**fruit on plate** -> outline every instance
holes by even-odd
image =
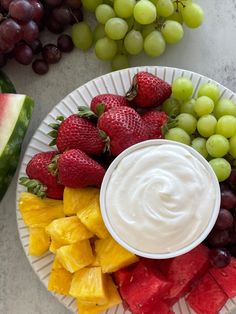
[[[76,114],[70,116],[63,121],[59,124],[54,124],[50,125],[55,129],[48,134],[55,138],[51,143],[50,146],[56,144],[58,149],[61,153],[67,150],[74,149],[80,149],[85,153],[89,155],[99,155],[103,152],[104,148],[104,143],[99,135],[99,131],[96,126],[92,122],[85,118],[80,117]]]
[[[12,94],[8,94],[0,93],[0,201],[1,201],[14,174],[17,166],[20,155],[21,145],[29,123],[34,105],[34,101],[30,97],[23,95]],[[5,88],[9,89],[8,82],[4,81],[4,84],[2,88],[5,89]],[[0,76],[0,81],[3,81]]]
[[[97,188],[90,187],[84,188],[73,188],[65,187],[64,192],[63,198],[64,212],[66,216],[76,215],[76,213],[81,211],[92,203],[93,199],[100,195],[100,190]]]
[[[96,240],[95,243],[95,251],[97,255],[100,264],[102,268],[103,273],[109,273],[113,272],[138,261],[138,257],[128,251],[122,247],[110,237],[109,237],[105,239]]]
[[[163,137],[165,130],[165,125],[168,130],[168,128],[167,123],[169,119],[169,118],[165,112],[158,111],[156,110],[151,110],[153,111],[148,111],[142,115],[142,119],[144,122],[148,131],[149,137],[149,139],[154,139],[163,138]]]
[[[98,121],[98,126],[101,131],[103,131],[103,135],[105,142],[106,140],[107,148],[114,156],[118,155],[127,148],[135,144],[148,139],[148,133],[144,123],[141,118],[139,114],[133,109],[129,107],[118,107],[110,110],[101,115]]]
[[[95,96],[92,100],[90,105],[90,109],[97,115],[99,116],[101,112],[101,109],[102,109],[102,113],[109,110],[113,108],[116,108],[122,106],[129,106],[129,103],[124,96],[111,94],[102,94]],[[101,108],[101,106],[102,105],[105,107],[103,108]]]
[[[55,219],[59,218],[64,217],[63,206],[62,201],[50,199],[48,198],[42,199],[31,193],[23,192],[20,197],[19,204],[19,209],[26,225],[32,227],[44,227],[51,223]]]
[[[172,90],[171,85],[154,75],[147,72],[139,72],[134,76],[133,80],[132,85],[129,91],[127,92],[126,97],[129,101],[133,101],[133,103],[139,107],[145,108],[159,106],[166,100],[170,97]]]
[[[4,72],[0,71],[0,93],[12,93],[12,94],[16,93],[16,92],[15,88],[13,84]]]
[[[40,256],[44,254],[44,253],[48,251],[50,244],[50,238],[48,234],[46,233],[45,228],[41,227],[30,227],[29,230],[30,235],[29,240],[29,255],[34,256]]]
[[[20,184],[24,185],[28,190],[30,192],[40,197],[44,197],[46,196],[53,199],[63,199],[63,194],[64,186],[58,183],[57,177],[54,173],[50,172],[49,167],[53,159],[58,153],[55,151],[48,152],[44,152],[36,154],[29,162],[26,169],[26,173],[28,177],[24,177],[20,178]]]
[[[206,273],[200,280],[197,285],[190,293],[186,299],[186,300],[191,307],[197,314],[201,314],[205,313],[210,314],[218,314],[221,309],[226,302],[227,298],[226,294],[223,292],[221,288],[210,274]]]

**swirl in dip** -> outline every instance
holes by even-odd
[[[170,143],[163,145],[152,145],[136,149],[123,158],[118,164],[112,173],[107,185],[105,196],[105,203],[107,218],[116,235],[131,247],[137,250],[148,253],[165,253],[174,252],[187,246],[194,242],[204,231],[207,227],[211,219],[216,200],[216,189],[210,172],[200,160],[182,145],[177,145]]]

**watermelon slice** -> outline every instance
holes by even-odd
[[[169,308],[170,307],[158,298],[152,298],[148,300],[149,301],[142,306],[141,306],[139,310],[135,312],[134,310],[133,314],[141,314],[139,313],[146,314],[176,314]]]
[[[14,86],[10,80],[7,76],[6,74],[1,71],[0,72],[0,93],[16,93],[15,87]]]
[[[166,280],[162,274],[150,267],[147,267],[141,260],[134,268],[128,282],[127,281],[121,285],[119,290],[121,295],[124,300],[128,305],[133,314],[142,313],[141,308],[145,308],[145,304],[150,304],[150,308],[153,301],[158,302],[167,292],[171,288],[171,283]],[[153,314],[150,311],[149,314]]]
[[[211,268],[209,271],[213,277],[222,289],[227,295],[230,299],[231,298],[236,296],[236,259],[232,257],[231,259],[231,263],[227,266],[223,268]]]
[[[186,300],[193,310],[198,314],[218,314],[220,310],[226,302],[228,298],[227,296],[208,272],[198,283],[198,285],[191,291]]]
[[[16,169],[20,155],[21,145],[31,117],[32,111],[34,104],[33,100],[29,97],[24,95],[10,94],[0,94],[0,200],[1,200],[5,192]]]
[[[178,301],[184,295],[191,290],[192,284],[204,274],[207,270],[209,266],[209,252],[208,248],[202,245],[200,245],[189,252],[185,254],[169,260],[161,260],[157,261],[157,265],[162,273],[166,276],[167,280],[171,281],[173,285],[165,298],[165,300],[167,303],[172,305]]]
[[[119,270],[114,273],[113,272],[113,277],[115,281],[115,283],[119,286],[117,287],[121,287],[125,284],[129,283],[130,279],[131,279],[134,268],[136,264],[134,264],[130,266]]]

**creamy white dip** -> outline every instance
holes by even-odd
[[[108,219],[116,234],[125,242],[135,249],[149,253],[168,253],[178,250],[187,246],[197,239],[206,228],[210,220],[215,203],[216,194],[210,174],[201,162],[185,148],[177,145],[167,144],[168,145],[150,146],[138,149],[122,159],[112,174],[107,186],[105,198]]]

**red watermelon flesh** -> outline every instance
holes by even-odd
[[[128,305],[130,310],[134,313],[143,313],[139,309],[152,300],[158,300],[165,295],[170,288],[172,284],[166,280],[162,274],[150,267],[147,267],[141,260],[135,267],[128,283],[122,285],[119,290],[122,297]]]
[[[131,278],[133,273],[134,267],[136,264],[130,266],[119,270],[113,273],[113,277],[115,281],[115,283],[119,286],[117,287],[122,287],[124,284],[129,283],[129,282]]]
[[[198,314],[218,314],[220,310],[226,302],[228,298],[227,296],[208,272],[201,279],[198,284],[190,293],[187,297],[186,300],[193,310]]]
[[[219,285],[229,298],[235,297],[236,295],[236,259],[232,257],[231,259],[231,263],[227,266],[223,268],[210,268],[210,270],[209,271]]]
[[[146,303],[138,309],[133,310],[132,314],[174,314],[174,312],[169,308],[170,307],[158,298],[152,298],[150,299],[149,299],[147,303]]]
[[[202,245],[200,245],[189,252],[185,254],[169,260],[159,260],[157,263],[160,270],[161,270],[168,280],[172,282],[172,287],[165,298],[166,302],[172,305],[177,302],[180,298],[190,291],[192,286],[194,282],[200,278],[208,269],[209,265],[209,252],[208,248]]]

